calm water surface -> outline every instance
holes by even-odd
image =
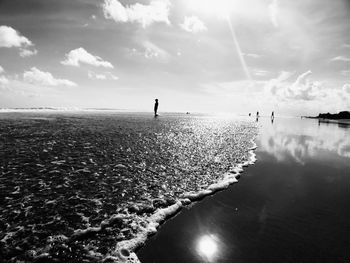
[[[291,262],[350,262],[350,131],[350,127],[333,124],[318,124],[317,120],[305,119],[284,119],[276,118],[273,124],[269,119],[261,119],[257,153],[257,163],[247,168],[242,175],[240,182],[229,189],[207,198],[188,209],[183,210],[180,214],[163,225],[160,230],[138,253],[141,262]]]

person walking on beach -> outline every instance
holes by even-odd
[[[154,110],[154,116],[157,117],[158,116],[157,111],[158,111],[158,107],[159,103],[158,105],[158,99],[155,99]]]
[[[272,119],[274,119],[274,111],[272,111],[271,118]]]

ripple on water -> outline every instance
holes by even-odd
[[[252,140],[257,130],[253,123],[231,119],[221,119],[209,117],[172,117],[156,120],[143,116],[105,115],[57,115],[51,113],[49,121],[44,118],[28,118],[2,117],[0,131],[1,154],[0,179],[0,197],[1,203],[0,226],[1,234],[0,238],[1,260],[12,262],[16,261],[53,258],[65,262],[94,262],[102,259],[109,260],[122,259],[137,262],[137,257],[131,251],[146,239],[168,215],[177,211],[185,204],[225,187],[234,182],[243,165],[254,160],[251,152]]]

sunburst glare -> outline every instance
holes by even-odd
[[[200,256],[203,257],[210,262],[216,255],[219,249],[218,246],[217,238],[213,235],[205,235],[199,238],[197,245],[197,251]]]

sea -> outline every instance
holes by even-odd
[[[255,138],[259,129],[255,120],[237,116],[171,113],[162,114],[156,118],[150,113],[133,113],[103,110],[74,111],[66,110],[41,109],[26,111],[18,110],[14,111],[8,110],[0,112],[0,262],[140,262],[135,253],[158,228],[161,223],[192,203],[236,183],[242,168],[255,162]]]
[[[350,125],[343,123],[325,123],[316,119],[276,117],[273,121],[265,117],[258,119],[259,134],[256,138],[256,163],[244,169],[238,184],[232,185],[224,191],[219,192],[198,202],[189,209],[185,208],[175,217],[163,224],[158,232],[147,240],[146,244],[136,253],[142,263],[175,263],[179,262],[194,263],[232,263],[293,263],[297,262],[316,263],[350,262],[350,171]]]

